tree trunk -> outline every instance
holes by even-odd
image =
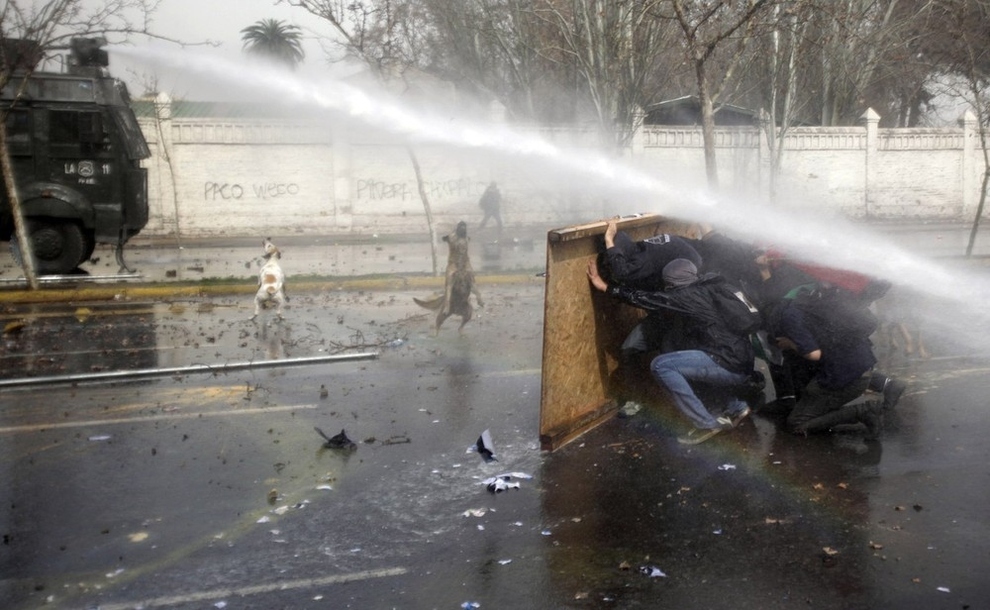
[[[21,249],[21,257],[24,272],[31,290],[37,290],[39,286],[35,269],[33,249],[22,212],[20,199],[15,184],[15,180],[7,146],[6,121],[0,121],[0,165],[7,191],[7,195],[15,227],[16,238]]]
[[[704,59],[697,60],[695,65],[701,111],[705,163],[708,186],[713,192],[719,189],[719,181],[715,145],[715,125],[713,104],[707,81]]]
[[[418,159],[414,151],[411,147],[406,147],[413,166],[416,177],[418,190],[423,206],[429,229],[433,272],[434,276],[440,276],[438,261],[437,246],[437,233],[430,203],[426,191]]]

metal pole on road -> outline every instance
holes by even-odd
[[[145,369],[53,376],[0,380],[0,388],[10,388],[68,383],[110,381],[194,373],[218,373],[255,368],[268,368],[378,359],[377,351],[353,354],[344,354],[274,360],[239,362],[214,365],[198,364],[180,367]]]

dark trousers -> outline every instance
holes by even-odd
[[[787,419],[788,427],[794,431],[804,432],[815,430],[821,427],[828,427],[842,423],[853,423],[857,421],[856,417],[851,413],[849,422],[835,421],[831,414],[840,410],[843,406],[862,395],[866,390],[870,380],[869,376],[863,376],[839,390],[829,390],[821,387],[816,380],[812,380],[804,389],[794,408]],[[822,426],[816,425],[820,422]]]

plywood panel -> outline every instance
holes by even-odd
[[[546,450],[556,449],[613,415],[618,406],[610,397],[609,380],[617,368],[619,347],[628,333],[644,314],[594,290],[587,279],[587,265],[601,252],[607,220],[601,221],[554,230],[548,233],[540,426],[541,446]],[[653,214],[620,218],[618,227],[637,241],[658,233],[692,235],[692,227],[685,223]]]

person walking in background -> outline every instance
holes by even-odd
[[[482,209],[484,213],[483,219],[478,229],[484,229],[489,219],[493,218],[497,224],[499,234],[501,234],[503,223],[500,215],[501,195],[499,190],[495,181],[492,181],[488,186],[482,195],[479,201],[479,205]]]

